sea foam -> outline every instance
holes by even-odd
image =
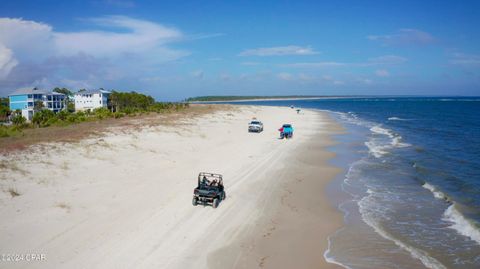
[[[431,191],[435,198],[443,200],[448,200],[447,196],[442,192],[438,190],[432,185],[428,183],[425,183],[421,186],[424,188],[430,191]]]
[[[409,119],[405,119],[397,117],[389,117],[388,120],[391,121],[406,121]]]
[[[459,233],[469,238],[480,244],[480,230],[471,221],[464,217],[462,213],[456,209],[455,204],[453,204],[448,207],[444,213],[444,220],[448,221],[453,223],[449,228],[456,230]]]
[[[445,211],[443,215],[443,219],[453,224],[449,228],[456,230],[460,234],[470,238],[479,244],[480,244],[480,230],[459,211],[455,208],[455,203],[452,203]],[[437,189],[433,185],[426,183],[421,186],[431,191],[435,198],[443,200],[450,202],[450,201],[447,195]]]
[[[444,265],[436,259],[432,257],[426,252],[422,250],[409,245],[396,238],[386,231],[381,226],[376,219],[379,217],[375,215],[381,212],[374,212],[374,206],[375,202],[372,200],[375,194],[374,190],[368,189],[367,191],[368,195],[362,198],[358,203],[360,212],[363,220],[366,223],[375,230],[376,233],[380,235],[386,239],[391,241],[401,248],[407,251],[413,257],[421,261],[427,268],[438,269],[447,269]]]
[[[372,138],[364,144],[368,147],[370,153],[377,158],[379,158],[389,153],[389,149],[394,148],[401,148],[411,146],[410,144],[402,142],[403,137],[395,133],[391,129],[384,128],[380,125],[376,125],[370,128],[370,130],[373,133],[379,135],[384,135],[391,139],[387,142],[373,138]]]

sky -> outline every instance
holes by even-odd
[[[146,93],[160,100],[174,101],[194,96],[213,95],[435,95],[480,96],[480,1],[299,1],[159,1],[121,0],[45,1],[1,0],[0,5],[0,96],[6,96],[17,88],[34,86],[47,89],[65,87],[73,90],[102,88]]]

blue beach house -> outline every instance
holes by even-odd
[[[17,90],[9,95],[10,110],[13,111],[20,110],[23,116],[29,121],[31,121],[35,112],[34,107],[36,101],[42,102],[44,109],[49,109],[56,113],[66,108],[66,104],[65,106],[66,97],[64,94],[53,92],[49,92],[36,88],[28,87],[30,88],[22,88]]]

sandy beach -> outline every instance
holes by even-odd
[[[119,126],[112,128],[108,133],[74,142],[55,142],[41,144],[19,152],[0,155],[0,215],[0,254],[41,254],[46,258],[42,261],[0,262],[0,267],[19,268],[339,268],[324,261],[323,255],[327,247],[327,237],[342,226],[342,216],[326,198],[326,186],[341,170],[327,163],[335,155],[326,148],[334,143],[331,136],[341,131],[340,126],[330,119],[328,114],[304,109],[300,115],[292,109],[283,107],[233,106],[228,109],[182,119],[174,124],[147,124],[143,127],[128,128]],[[201,171],[222,173],[228,198],[216,208],[192,205],[191,201],[197,175]],[[278,140],[278,128],[284,123],[291,123],[295,129],[295,137],[289,140]],[[265,130],[260,133],[247,133],[247,123],[254,117],[264,122]]]

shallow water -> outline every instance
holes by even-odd
[[[338,138],[342,143],[335,148],[340,159],[339,164],[345,167],[347,172],[338,185],[345,194],[344,199],[338,200],[339,207],[345,214],[346,226],[330,237],[330,248],[325,255],[328,260],[353,268],[480,268],[480,98],[358,98],[346,99],[250,102],[245,104],[264,105],[281,105],[326,110],[350,131]]]

